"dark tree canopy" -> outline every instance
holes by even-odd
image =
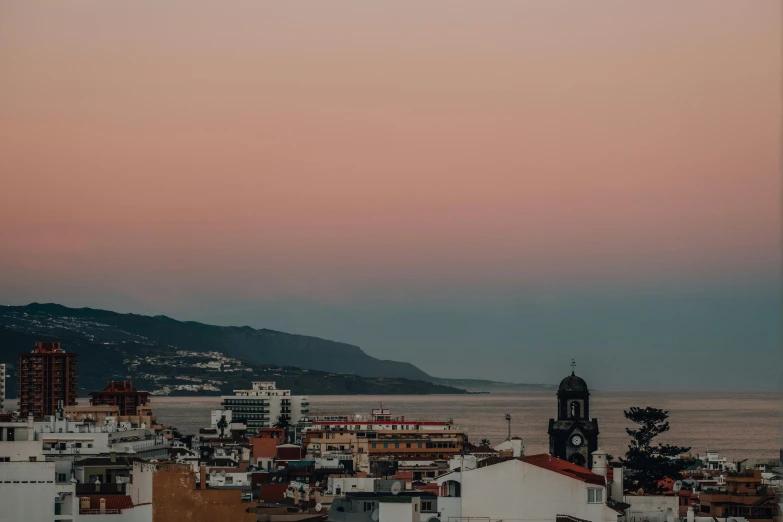
[[[275,424],[272,426],[275,428],[281,428],[286,429],[291,426],[290,422],[290,418],[285,414],[278,415]]]
[[[629,485],[636,489],[641,487],[646,493],[660,492],[659,482],[667,477],[676,480],[681,479],[681,472],[693,463],[693,460],[676,458],[690,450],[690,448],[658,443],[654,444],[655,438],[669,430],[668,411],[649,407],[645,408],[633,407],[624,412],[626,418],[636,424],[635,428],[627,428],[626,430],[631,439],[625,458],[620,459],[627,471],[627,476],[630,481]]]
[[[217,423],[216,427],[220,432],[220,438],[223,438],[225,430],[228,426],[225,415],[221,415],[221,417]]]
[[[479,446],[482,447],[487,448],[491,447],[491,443],[489,439],[484,438],[484,439],[481,440]]]

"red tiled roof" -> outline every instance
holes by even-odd
[[[545,454],[526,456],[523,460],[528,463],[587,483],[604,486],[606,483],[604,477],[596,474],[587,469],[564,460]]]
[[[78,498],[90,498],[90,510],[100,510],[100,500],[105,498],[105,508],[108,510],[121,510],[133,507],[133,504],[130,496],[124,495],[82,495]]]

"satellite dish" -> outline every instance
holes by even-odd
[[[320,486],[320,482],[318,480],[315,484],[316,487],[319,487]]]
[[[676,480],[678,481],[675,481],[672,490],[676,493],[680,491],[682,487],[682,482],[681,480]]]
[[[392,484],[391,489],[391,493],[394,495],[398,495],[402,490],[402,484],[398,481],[396,481]]]
[[[439,518],[437,517],[431,517],[425,522],[441,522]]]
[[[221,473],[221,476],[225,477],[226,473],[225,470],[221,470],[220,475]]]
[[[371,517],[374,522],[378,522],[379,520],[379,508],[376,508],[372,513]]]
[[[315,506],[315,510],[316,512],[320,512],[322,508],[322,504],[321,503],[317,503]]]

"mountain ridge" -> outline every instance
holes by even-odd
[[[0,312],[40,313],[62,318],[72,317],[102,321],[111,326],[161,344],[199,351],[218,350],[231,357],[260,363],[277,364],[315,370],[372,377],[401,378],[434,382],[435,378],[410,363],[380,359],[370,356],[358,346],[311,336],[293,334],[267,328],[257,329],[247,326],[217,326],[194,321],[181,321],[164,315],[150,316],[132,313],[122,313],[86,307],[73,308],[55,303],[33,303],[21,306],[0,306]]]

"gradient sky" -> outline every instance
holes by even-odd
[[[226,324],[247,324],[356,343],[374,356],[413,362],[434,375],[555,383],[567,372],[570,357],[595,388],[778,390],[781,364],[781,3],[775,0],[744,2],[513,1],[277,2],[140,1],[51,1],[3,1],[0,17],[0,304],[52,301]]]

